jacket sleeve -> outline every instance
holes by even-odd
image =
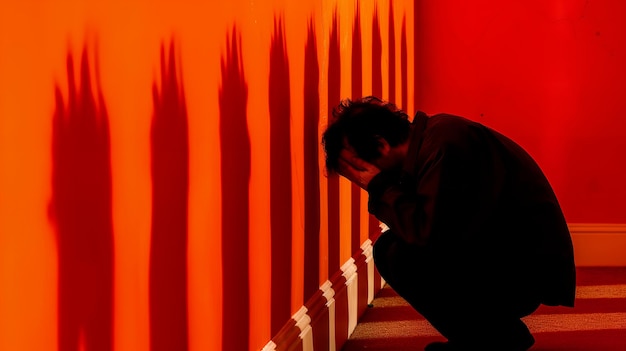
[[[409,174],[399,174],[385,170],[371,180],[368,187],[369,198],[368,203],[368,211],[389,227],[394,234],[399,236],[405,243],[421,246],[425,245],[431,233],[434,214],[441,178],[441,155],[435,153],[427,161],[420,176],[419,183]]]

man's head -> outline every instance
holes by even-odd
[[[339,105],[334,108],[332,118],[329,118],[328,126],[322,137],[322,143],[326,156],[326,168],[329,173],[337,173],[339,169],[339,161],[341,150],[347,148],[352,148],[358,157],[368,162],[387,168],[396,164],[396,153],[387,154],[389,150],[393,151],[395,147],[404,144],[409,139],[410,125],[408,115],[393,104],[372,96],[368,96],[354,101],[347,99],[341,101]]]

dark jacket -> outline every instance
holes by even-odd
[[[417,245],[433,255],[441,265],[466,272],[491,270],[532,276],[532,281],[540,291],[543,304],[573,306],[575,291],[575,269],[572,243],[568,227],[554,192],[539,166],[523,148],[505,136],[481,124],[462,117],[445,114],[439,114],[429,117],[418,111],[413,121],[408,154],[402,171],[384,171],[373,178],[368,187],[369,199],[368,210],[385,224],[408,245]]]

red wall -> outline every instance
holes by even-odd
[[[626,39],[626,2],[618,0],[506,1],[482,0],[477,1],[439,0],[435,1],[420,1],[416,9],[417,54],[416,61],[416,106],[429,113],[446,112],[462,114],[491,126],[518,141],[536,158],[552,183],[569,222],[625,223],[626,219],[626,102],[624,95],[626,84],[625,47]]]

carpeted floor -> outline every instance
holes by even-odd
[[[534,313],[524,319],[537,341],[531,351],[626,351],[626,267],[580,267],[577,272],[577,295],[576,306],[572,308],[542,306]],[[341,351],[421,351],[427,343],[438,340],[445,340],[438,332],[390,288],[385,286],[379,293],[372,303],[373,307],[366,310],[355,330]]]

